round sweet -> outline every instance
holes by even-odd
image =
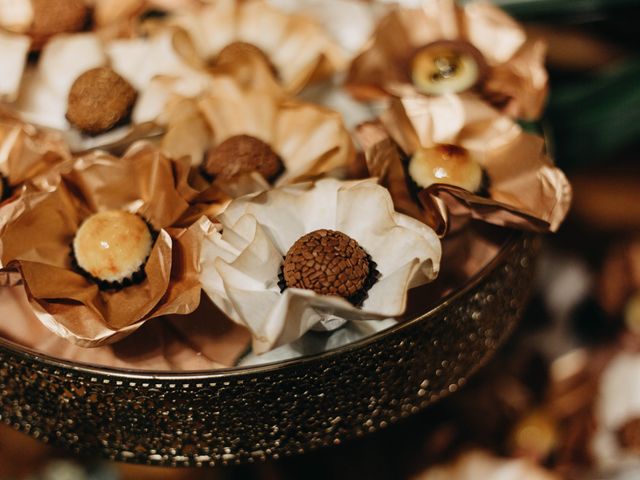
[[[274,180],[284,168],[281,160],[268,144],[257,138],[247,135],[238,135],[229,138],[217,146],[209,150],[207,157],[203,166],[205,172],[212,177],[228,180],[239,175],[255,172],[259,173],[268,181]]]
[[[215,60],[215,64],[218,65],[234,64],[248,57],[255,57],[260,58],[268,65],[273,68],[271,61],[262,49],[252,44],[240,41],[236,41],[225,46],[218,54]]]
[[[638,453],[640,452],[640,417],[634,417],[623,424],[617,432],[618,439],[621,446],[628,450]]]
[[[95,279],[111,283],[119,283],[130,278],[143,267],[152,248],[153,242],[153,237],[147,224],[140,216],[122,211],[103,211],[95,214],[86,219],[78,230],[73,241],[73,253],[78,267]]]
[[[411,66],[411,78],[417,90],[427,95],[439,95],[447,93],[457,93],[470,89],[482,79],[486,66],[480,52],[471,45],[465,42],[447,41],[438,41],[419,49],[412,59]]]
[[[284,261],[283,272],[285,282],[288,287],[312,290],[318,294],[338,296],[348,299],[362,291],[366,284],[370,271],[370,261],[369,257],[362,247],[353,239],[341,232],[332,230],[320,229],[307,234],[297,240],[288,251]]]
[[[90,12],[88,7],[84,0],[66,0],[62,1],[48,0],[31,0],[33,12],[33,19],[31,27],[28,32],[33,40],[32,49],[36,50],[42,47],[50,37],[56,34],[70,32],[82,31],[88,22],[88,17]]]
[[[408,172],[412,180],[421,188],[426,188],[437,183],[452,185],[476,193],[481,189],[483,181],[483,170],[479,163],[473,159],[467,150],[461,147],[452,145],[437,145],[436,147],[417,150],[409,161]]]
[[[70,90],[68,98],[68,108],[66,116],[67,120],[81,131],[91,134],[98,134],[109,130],[127,118],[131,112],[137,96],[135,89],[123,78],[108,67],[99,67],[87,71],[80,75],[74,82]]]

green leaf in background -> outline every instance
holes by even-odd
[[[607,162],[616,153],[640,140],[640,59],[634,59],[625,62],[615,68],[568,82],[555,82],[552,87],[550,100],[545,119],[551,127],[556,158],[563,167],[572,168],[600,162]]]

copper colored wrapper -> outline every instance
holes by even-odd
[[[94,346],[119,340],[141,326],[148,319],[167,314],[187,314],[197,307],[200,297],[200,285],[197,277],[199,242],[209,223],[205,218],[187,229],[173,227],[190,205],[177,191],[173,162],[160,154],[158,149],[148,144],[135,144],[122,159],[99,152],[77,159],[72,169],[61,173],[62,182],[54,192],[26,191],[15,201],[0,208],[0,246],[2,266],[20,272],[32,308],[44,325],[57,334],[83,346]],[[81,222],[95,211],[120,209],[138,213],[159,233],[145,266],[146,280],[118,291],[103,291],[94,283],[72,269],[70,258],[70,246]]]
[[[249,43],[262,50],[276,70],[278,81],[288,93],[296,93],[311,83],[329,78],[334,72],[345,70],[347,62],[345,53],[329,36],[321,26],[305,16],[286,13],[276,8],[267,1],[259,0],[250,1],[218,0],[200,8],[185,10],[169,17],[167,21],[170,25],[176,25],[188,32],[197,48],[202,59],[215,62],[216,56],[225,46],[237,42]],[[236,72],[241,72],[242,66],[232,67]],[[245,79],[250,78],[242,74]]]
[[[481,53],[487,66],[485,76],[472,90],[500,110],[514,117],[532,119],[539,117],[548,91],[548,77],[544,66],[545,44],[540,40],[527,40],[524,30],[504,12],[487,2],[471,2],[464,6],[457,6],[455,0],[427,0],[421,9],[399,8],[391,12],[380,21],[367,47],[352,62],[346,82],[347,88],[357,97],[363,99],[373,99],[391,95],[401,97],[418,94],[411,81],[411,61],[414,53],[423,46],[442,40],[460,41],[469,44]]]
[[[68,148],[61,135],[55,131],[37,128],[0,112],[0,172],[10,186],[14,187],[47,172],[52,168],[71,159],[71,155]]]
[[[215,215],[225,206],[229,199],[270,188],[268,181],[255,172],[228,179],[216,179],[207,182],[201,174],[201,166],[209,150],[216,147],[229,138],[240,135],[248,135],[259,139],[268,144],[281,160],[284,168],[282,172],[273,182],[276,187],[325,175],[346,175],[346,171],[355,156],[355,149],[350,135],[339,113],[311,103],[285,97],[279,88],[260,89],[254,86],[248,87],[236,79],[229,77],[220,77],[215,79],[210,93],[201,96],[198,100],[180,99],[169,105],[167,131],[161,142],[162,151],[173,157],[188,157],[192,169],[180,177],[187,180],[180,185],[180,190],[195,206],[191,211],[204,208]]]
[[[402,157],[402,153],[410,157],[421,145],[417,134],[413,131],[397,137],[397,145],[379,124],[370,124],[359,126],[358,136],[365,150],[370,174],[378,177],[390,190],[398,209],[423,220],[442,236],[469,217],[497,225],[540,232],[556,231],[567,214],[571,200],[571,187],[565,176],[544,153],[544,141],[540,137],[522,132],[506,144],[480,152],[477,158],[490,179],[489,198],[480,196],[454,186],[437,184],[418,192],[418,203],[410,190]]]
[[[81,347],[55,335],[45,328],[33,312],[29,300],[22,287],[0,288],[0,337],[44,354],[63,360],[114,368],[161,371],[212,370],[236,365],[239,357],[247,351],[250,343],[250,336],[247,330],[228,319],[204,297],[199,308],[188,316],[180,315],[161,317],[145,324],[125,339],[118,342],[89,349]]]

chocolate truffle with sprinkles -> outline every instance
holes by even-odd
[[[153,246],[153,234],[145,221],[138,215],[122,211],[115,210],[96,213],[86,219],[76,233],[72,246],[72,256],[77,267],[81,272],[99,284],[103,288],[120,288],[144,279],[143,267]]]
[[[271,182],[283,171],[282,161],[267,143],[253,136],[243,134],[230,137],[209,151],[202,168],[207,176],[224,180],[228,180],[241,175],[256,172],[260,174],[267,180]]]
[[[321,229],[309,233],[297,240],[288,251],[283,266],[283,275],[286,286],[293,288],[299,288],[312,290],[318,294],[339,296],[350,300],[361,295],[366,289],[370,273],[375,269],[369,256],[361,246],[353,239],[341,232],[325,229]]]
[[[137,94],[134,88],[122,77],[110,68],[104,67],[99,67],[87,71],[80,75],[74,82],[70,90],[68,98],[68,106],[66,117],[69,122],[83,132],[94,135],[105,132],[117,126],[127,120],[136,100]]]

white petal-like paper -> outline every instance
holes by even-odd
[[[220,218],[222,233],[215,231],[204,241],[201,259],[201,280],[205,291],[216,304],[235,321],[248,327],[253,336],[253,349],[257,354],[294,341],[318,323],[338,318],[350,320],[367,320],[384,319],[400,315],[404,312],[408,289],[432,281],[438,273],[441,253],[440,243],[433,230],[418,221],[394,211],[389,192],[371,180],[348,182],[326,179],[313,184],[300,184],[242,197],[231,202]],[[342,232],[357,241],[373,259],[380,275],[359,309],[341,297],[319,295],[309,290],[288,288],[281,292],[278,283],[283,258],[289,249],[301,236],[318,229],[328,229]]]
[[[14,101],[17,96],[26,62],[31,41],[29,37],[21,35],[7,33],[0,31],[0,100]]]
[[[357,53],[368,40],[381,16],[388,11],[388,7],[377,2],[368,3],[357,0],[269,0],[269,3],[285,11],[298,13],[311,18],[324,27],[343,49],[351,54]]]
[[[59,35],[49,41],[44,48],[36,67],[25,72],[23,84],[16,106],[23,120],[40,125],[61,130],[69,129],[69,125],[65,117],[67,106],[67,98],[72,85],[76,78],[89,69],[105,65],[107,61],[102,45],[97,36],[91,33],[69,35]]]
[[[638,458],[635,451],[626,451],[620,444],[617,433],[620,428],[628,421],[640,418],[640,353],[622,352],[615,357],[603,372],[595,408],[597,427],[592,439],[592,451],[599,466],[604,468],[611,467],[619,467],[637,462]]]
[[[560,477],[542,467],[530,460],[523,458],[501,458],[481,450],[468,450],[453,462],[447,465],[438,465],[430,468],[414,476],[411,480],[474,480],[478,479],[497,480],[560,480]]]
[[[25,33],[31,25],[34,13],[31,0],[0,0],[0,27],[13,32]]]
[[[188,91],[199,92],[209,84],[209,77],[202,71],[186,62],[185,58],[179,53],[180,43],[184,44],[189,41],[174,30],[166,29],[148,38],[122,39],[111,41],[106,48],[113,69],[128,81],[139,91],[146,89],[153,78],[160,76],[165,76],[182,79],[185,84],[180,87]],[[190,48],[187,44],[184,48]]]

